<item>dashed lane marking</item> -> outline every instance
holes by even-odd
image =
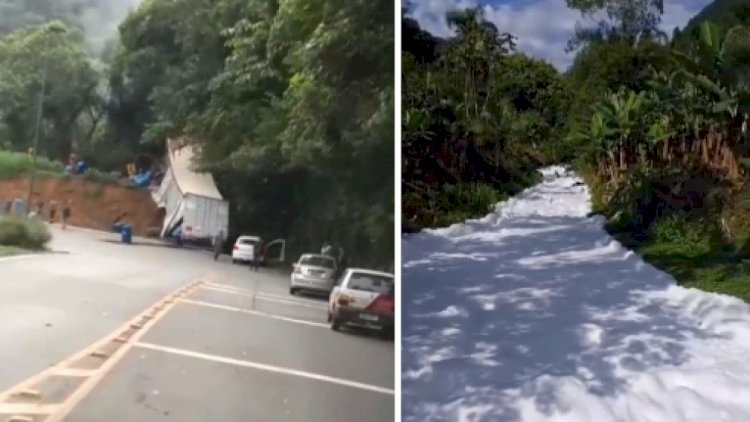
[[[203,281],[197,281],[178,289],[158,301],[143,312],[120,327],[107,336],[79,352],[7,390],[0,393],[0,414],[8,415],[12,418],[21,418],[25,415],[42,415],[44,422],[61,422],[75,407],[121,359],[145,333],[157,323],[172,307],[165,303],[183,298],[197,289]],[[28,394],[39,386],[60,377],[76,378],[80,380],[75,388],[67,394],[60,403],[48,403],[44,391],[34,394]],[[92,354],[96,355],[95,362],[84,363],[87,359],[91,359]],[[113,352],[102,352],[107,348]],[[140,328],[132,329],[133,325]],[[125,340],[118,343],[117,339]]]

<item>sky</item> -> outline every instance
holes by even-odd
[[[143,0],[98,0],[95,2],[96,6],[84,10],[80,18],[81,22],[85,29],[87,40],[93,49],[97,52],[104,48],[106,42],[116,36],[119,24],[124,20],[130,10],[138,5]]]
[[[450,36],[451,32],[445,21],[446,13],[453,10],[480,5],[484,7],[486,18],[495,24],[501,32],[509,32],[518,37],[518,49],[535,57],[547,60],[561,70],[565,70],[572,62],[574,54],[566,54],[564,50],[575,29],[575,23],[581,19],[580,13],[567,8],[565,0],[413,0],[413,10],[411,14],[420,24],[422,28],[438,36]],[[675,27],[681,27],[713,0],[664,0],[665,12],[662,18],[662,29],[670,35]]]

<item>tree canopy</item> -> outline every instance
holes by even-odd
[[[253,230],[267,236],[291,235],[298,248],[317,248],[325,239],[342,245],[355,257],[385,266],[393,263],[393,62],[394,35],[391,11],[378,2],[341,0],[276,2],[272,1],[147,0],[121,24],[122,47],[116,57],[111,78],[113,105],[110,113],[111,137],[135,139],[138,134],[142,143],[161,145],[167,136],[185,136],[200,148],[203,168],[214,171],[234,207],[235,227],[239,230]]]
[[[553,149],[563,120],[559,111],[567,97],[561,75],[549,64],[531,58],[515,51],[516,37],[503,32],[485,19],[480,7],[450,14],[447,18],[456,33],[455,37],[443,41],[429,36],[411,18],[403,17],[404,48],[402,54],[404,89],[402,100],[403,149],[403,217],[405,222],[422,226],[443,225],[485,212],[502,195],[516,192],[534,180],[534,168],[542,159],[538,152],[545,148]]]
[[[49,79],[45,97],[43,154],[63,159],[75,141],[78,152],[98,168],[117,171],[140,156],[159,159],[168,137],[185,138],[198,149],[201,169],[212,172],[230,203],[231,232],[258,234],[266,238],[287,237],[291,253],[317,250],[325,240],[343,246],[352,262],[389,269],[393,264],[393,215],[394,35],[392,7],[383,7],[383,3],[360,0],[273,1],[267,0],[145,0],[122,21],[116,38],[100,53],[90,46],[91,14],[115,15],[117,7],[105,8],[103,0],[38,1],[33,6],[0,0],[0,7],[19,19],[0,19],[0,31],[7,33],[0,41],[0,77],[0,130],[12,149],[25,150],[30,142],[45,56],[49,59]],[[64,35],[48,36],[50,26],[63,28]],[[62,20],[39,25],[56,17]]]
[[[59,21],[54,21],[47,24],[25,28],[0,39],[0,118],[3,124],[0,128],[0,138],[7,147],[20,150],[26,149],[35,127],[35,111],[42,91],[42,80],[45,79],[41,151],[47,155],[57,158],[64,158],[70,153],[76,139],[90,138],[101,105],[97,90],[99,82],[97,73],[90,64],[81,33]]]
[[[589,42],[605,40],[614,41],[625,41],[631,43],[644,39],[665,38],[666,34],[659,28],[664,10],[664,0],[566,0],[568,7],[578,10],[585,16],[596,21],[596,26],[577,24],[575,35],[568,45],[568,50],[573,51]]]

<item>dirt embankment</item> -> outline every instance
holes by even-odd
[[[35,209],[38,202],[43,200],[45,218],[49,217],[49,202],[54,199],[57,203],[56,223],[59,221],[64,201],[72,200],[72,215],[70,221],[70,225],[102,230],[109,230],[114,221],[125,213],[122,221],[132,225],[135,235],[147,236],[149,227],[161,225],[158,209],[151,198],[149,191],[142,189],[137,190],[115,185],[104,185],[79,179],[61,180],[44,179],[36,181],[31,209]],[[15,179],[17,180],[0,181],[0,202],[15,198],[27,199],[29,184],[28,179]]]

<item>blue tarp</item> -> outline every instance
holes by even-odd
[[[88,169],[88,165],[85,163],[86,162],[81,160],[76,164],[75,173],[79,175],[80,175],[84,174]]]
[[[130,178],[131,185],[138,187],[148,187],[150,184],[152,176],[152,171],[147,171],[134,176]]]

